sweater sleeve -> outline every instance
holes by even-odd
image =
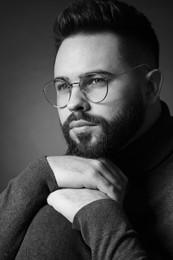
[[[86,243],[91,249],[92,259],[97,260],[105,259],[110,260],[117,259],[122,260],[144,260],[148,259],[145,252],[142,248],[138,239],[137,234],[132,228],[125,215],[116,202],[110,199],[99,200],[91,203],[82,208],[75,216],[73,223],[73,228],[79,230],[83,238]]]
[[[1,260],[9,259],[13,259],[20,245],[28,227],[32,219],[38,211],[46,202],[47,197],[49,193],[57,189],[58,187],[56,182],[52,171],[49,166],[45,157],[41,157],[43,158],[38,159],[32,163],[20,174],[14,179],[10,181],[7,187],[0,196],[0,256]]]

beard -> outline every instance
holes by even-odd
[[[140,128],[144,121],[145,115],[145,108],[143,100],[142,95],[138,92],[136,96],[124,106],[121,110],[117,112],[116,116],[110,121],[107,120],[101,116],[93,115],[80,111],[81,112],[72,113],[67,119],[63,125],[62,128],[63,133],[68,146],[67,150],[66,155],[70,155],[81,156],[81,157],[97,159],[102,157],[106,157],[110,159],[124,146],[125,146]],[[98,136],[96,141],[92,143],[92,133],[83,133],[78,136],[79,143],[76,142],[71,138],[69,133],[70,129],[69,125],[72,121],[81,119],[94,124],[100,126],[101,130],[101,134]]]

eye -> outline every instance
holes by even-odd
[[[62,82],[56,81],[55,84],[55,88],[58,90],[56,91],[62,92],[67,91],[71,88],[70,87],[66,82]]]
[[[98,86],[99,87],[105,85],[106,81],[106,79],[101,77],[96,77],[98,78],[93,78],[88,81],[88,86],[95,87],[93,86],[97,87]]]

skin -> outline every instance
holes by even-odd
[[[84,206],[98,199],[113,199],[123,207],[123,200],[127,183],[127,177],[113,163],[106,159],[100,159],[96,160],[76,157],[74,156],[64,156],[60,157],[56,156],[54,157],[47,157],[48,162],[54,173],[58,184],[61,188],[65,188],[52,193],[48,198],[48,203],[72,222],[76,213]],[[92,103],[85,99],[78,86],[73,87],[71,97],[66,107],[58,109],[59,118],[62,125],[72,113],[77,114],[81,111],[86,113],[103,117],[109,121],[118,114],[129,101],[133,99],[137,89],[140,93],[142,97],[145,109],[145,118],[143,123],[140,128],[126,145],[128,145],[145,132],[157,119],[161,111],[159,96],[161,85],[161,75],[159,70],[147,71],[140,71],[134,70],[116,79],[110,84],[107,98],[101,103]],[[121,50],[121,40],[117,35],[107,32],[88,35],[81,34],[70,37],[63,41],[58,51],[55,62],[54,77],[63,77],[69,80],[69,82],[78,82],[82,74],[99,70],[109,71],[113,74],[119,74],[134,67],[126,61]],[[94,145],[97,145],[97,139],[101,136],[102,130],[98,124],[93,126],[75,127],[70,130],[70,136],[76,143],[80,142],[79,136],[84,132],[89,131],[91,138],[90,142]]]
[[[69,79],[70,82],[78,82],[81,75],[89,72],[93,72],[101,69],[115,74],[119,74],[134,66],[129,64],[126,61],[123,56],[122,51],[120,51],[121,39],[113,33],[99,33],[92,35],[77,35],[64,40],[59,49],[55,62],[54,73],[55,77],[63,77]],[[77,86],[73,88],[71,98],[66,107],[58,110],[60,121],[62,125],[71,113],[77,113],[80,111],[104,117],[109,121],[114,117],[116,117],[117,113],[122,110],[122,109],[127,102],[132,99],[137,88],[141,92],[146,110],[146,114],[145,121],[139,131],[134,138],[138,137],[151,126],[160,113],[160,106],[158,101],[156,102],[159,93],[158,86],[154,86],[153,82],[149,83],[149,79],[153,78],[148,73],[148,78],[143,75],[137,70],[130,73],[124,74],[124,76],[116,79],[109,87],[108,97],[101,103],[95,104],[87,101]],[[92,134],[92,142],[96,142],[101,133],[99,126],[95,126],[87,128],[75,128],[70,131],[70,136],[77,142],[79,142],[78,135],[83,131],[90,131]],[[153,93],[154,89],[152,88],[157,88],[157,94]]]

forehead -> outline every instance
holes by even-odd
[[[61,45],[57,53],[55,63],[55,67],[54,74],[55,72],[55,77],[60,76],[66,76],[70,75],[71,77],[75,77],[81,74],[89,72],[100,69],[107,70],[111,72],[115,72],[117,68],[122,67],[125,62],[123,59],[122,51],[120,50],[121,42],[121,38],[112,33],[99,33],[97,34],[81,34],[70,37],[64,40]]]

